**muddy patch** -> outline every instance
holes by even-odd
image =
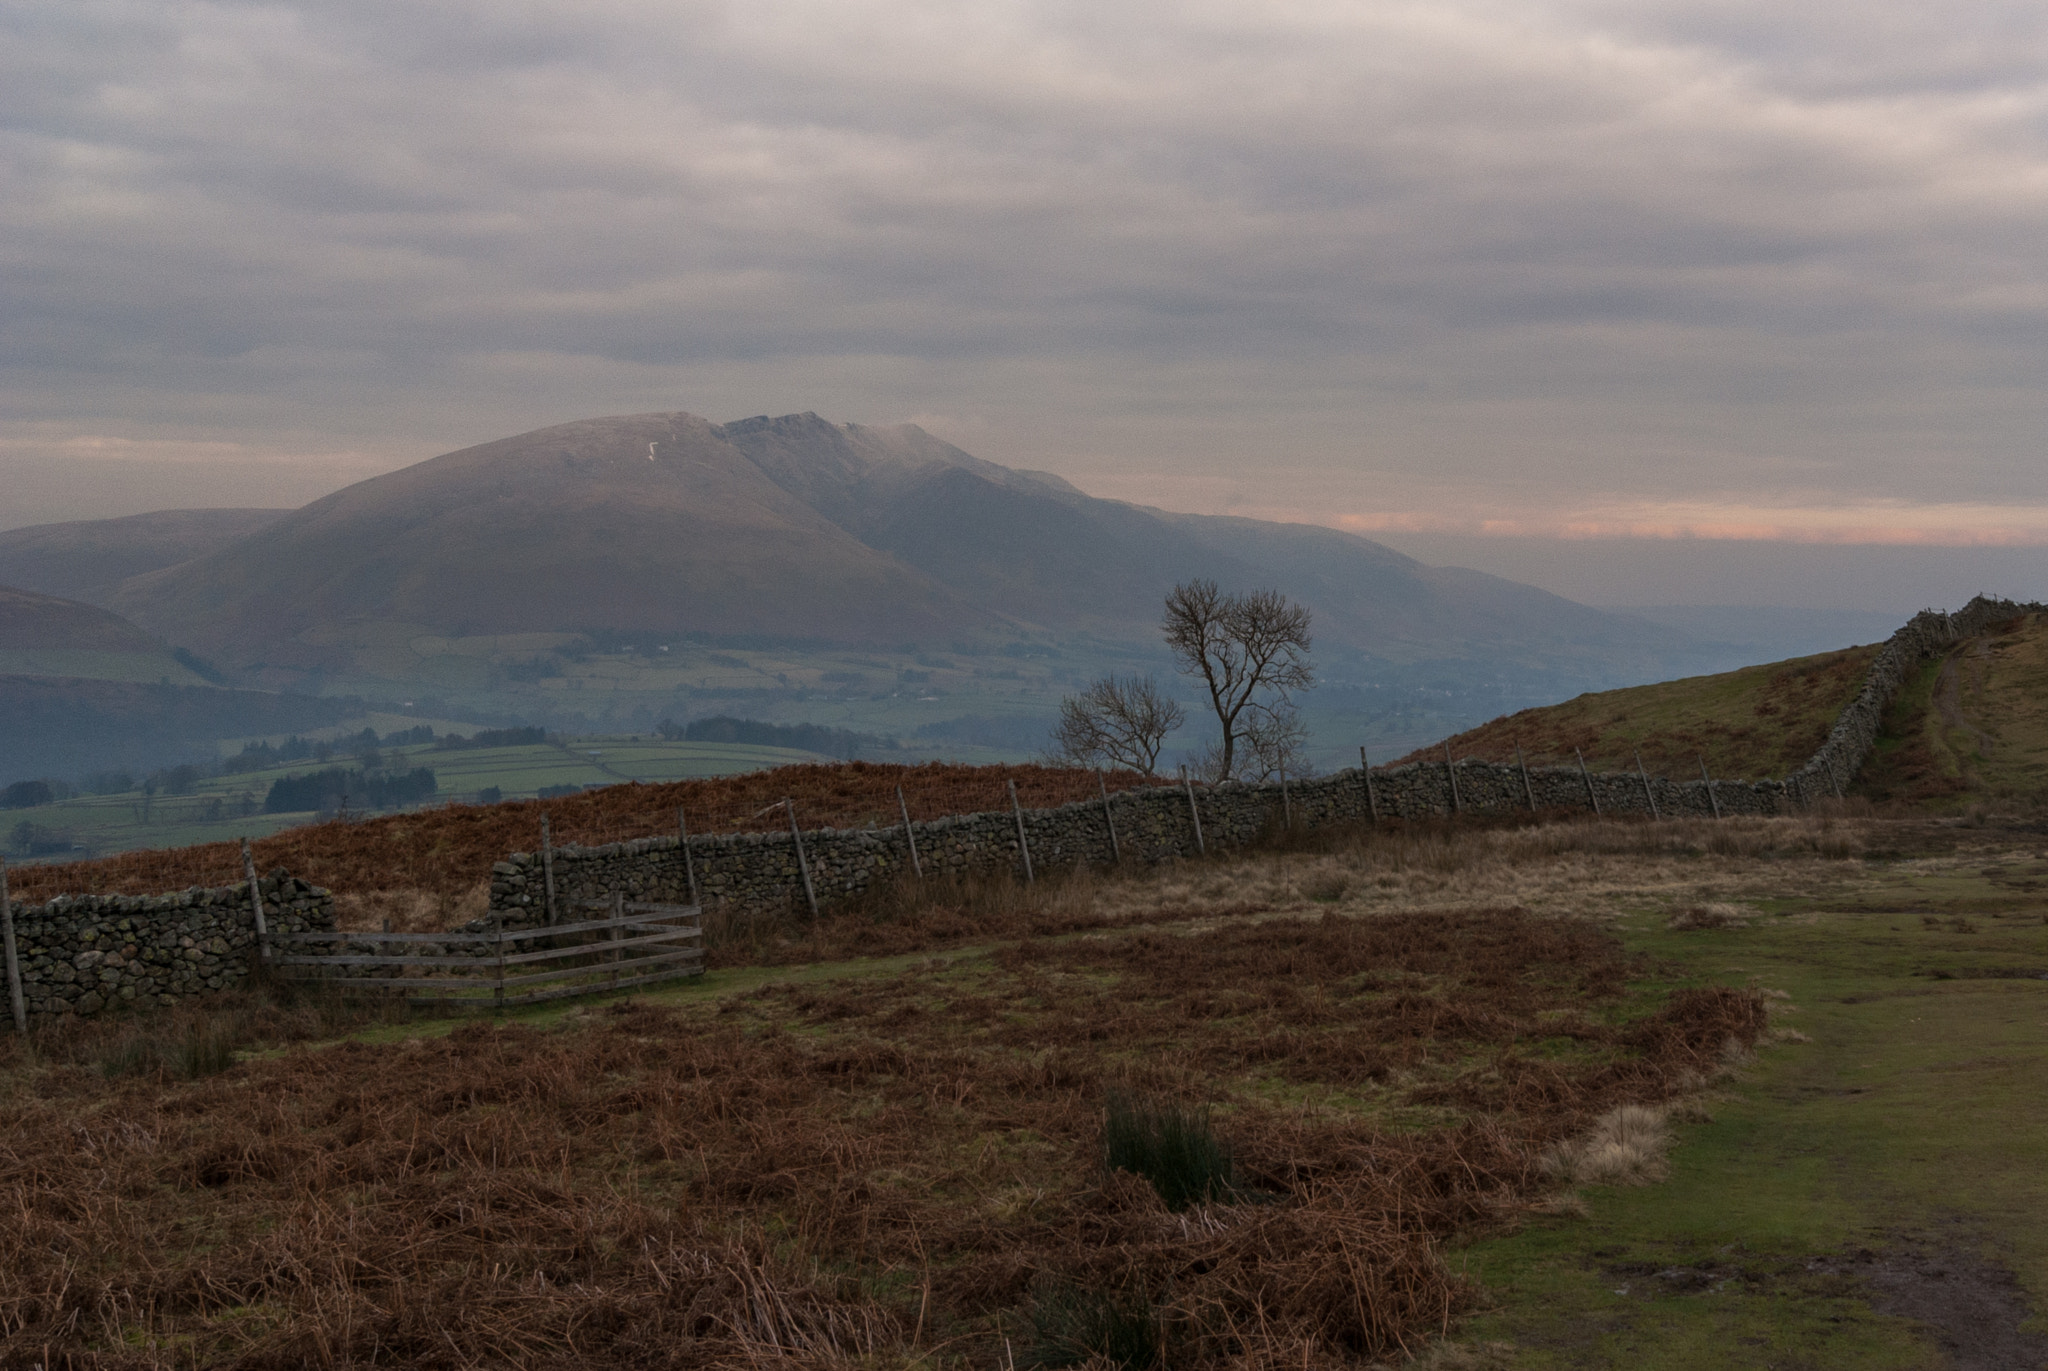
[[[1807,1264],[1809,1270],[1850,1277],[1863,1287],[1873,1310],[1922,1323],[1958,1371],[2035,1371],[2048,1365],[2048,1335],[2023,1331],[2021,1325],[2031,1313],[2026,1293],[2011,1271],[1957,1245],[1907,1242],[1882,1252],[1865,1249],[1847,1257],[1823,1259]]]

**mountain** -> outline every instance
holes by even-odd
[[[690,634],[872,645],[1079,633],[1154,644],[1162,597],[1176,581],[1208,575],[1229,588],[1276,587],[1308,603],[1317,614],[1319,653],[1387,666],[1458,663],[1468,670],[1557,672],[1570,682],[1611,683],[1694,663],[1685,634],[1473,571],[1430,567],[1377,544],[1329,528],[1180,514],[1091,497],[1057,477],[987,463],[917,428],[834,424],[810,413],[716,425],[685,412],[589,419],[467,448],[347,488],[184,561],[139,573],[106,593],[104,601],[148,628],[235,666],[287,673],[343,670],[366,642],[552,633]]]
[[[121,580],[183,562],[227,546],[286,514],[288,510],[231,508],[171,510],[118,518],[31,526],[0,531],[0,583],[98,604]]]

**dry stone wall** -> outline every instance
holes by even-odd
[[[55,897],[43,904],[12,907],[23,992],[32,1021],[70,1014],[91,1015],[122,1004],[174,1004],[183,998],[240,984],[251,974],[256,942],[252,904],[247,885],[144,896],[92,895]],[[279,870],[259,881],[271,931],[331,931],[334,927],[333,895]]]
[[[1370,780],[1357,768],[1285,786],[1226,784],[1194,791],[1201,838],[1186,789],[1175,785],[1123,791],[1110,798],[1108,816],[1100,800],[1022,814],[1031,863],[1038,872],[1076,863],[1159,862],[1192,855],[1202,846],[1236,846],[1285,821],[1308,827],[1367,819],[1556,810],[1663,816],[1767,815],[1791,812],[1845,788],[1874,746],[1884,711],[1919,662],[1999,623],[2044,607],[1979,597],[1954,615],[1925,611],[1895,633],[1874,663],[1858,696],[1840,715],[1825,744],[1806,765],[1784,780],[1675,779],[1632,772],[1585,773],[1574,767],[1519,767],[1469,759],[1371,771]],[[565,847],[554,852],[556,922],[585,916],[580,908],[622,895],[629,900],[684,902],[690,897],[688,874],[678,838],[653,838],[592,848]],[[771,916],[804,907],[796,843],[787,832],[690,838],[700,900],[710,909]],[[911,870],[909,842],[901,825],[878,829],[805,831],[801,842],[820,901],[850,897]],[[926,872],[1024,871],[1015,814],[993,811],[912,824]],[[490,918],[521,928],[546,921],[543,864],[537,854],[515,853],[493,868]]]
[[[1842,793],[1867,759],[1880,733],[1883,715],[1918,664],[1998,625],[2046,609],[2040,602],[2018,602],[1979,596],[1953,615],[1931,610],[1920,612],[1889,639],[1872,666],[1860,694],[1841,712],[1827,739],[1811,760],[1788,780],[1795,793],[1811,799]]]

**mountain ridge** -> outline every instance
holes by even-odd
[[[364,635],[502,635],[587,632],[726,635],[855,644],[1083,634],[1129,642],[1154,642],[1160,602],[1173,583],[1205,575],[1232,589],[1274,587],[1312,606],[1322,655],[1353,675],[1373,664],[1550,673],[1572,683],[1654,676],[1693,664],[1687,635],[1475,571],[1435,567],[1337,529],[1175,512],[1091,496],[1060,477],[991,464],[916,427],[832,423],[811,412],[717,424],[680,410],[574,421],[463,448],[353,485],[282,516],[240,515],[253,526],[180,561],[150,567],[95,592],[95,601],[172,640],[277,683],[345,670]]]

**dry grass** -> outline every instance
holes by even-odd
[[[1743,991],[1687,991],[1655,1004],[1629,998],[1629,961],[1613,938],[1587,923],[1484,908],[1450,912],[1214,918],[1202,932],[1148,928],[1014,943],[991,961],[862,981],[770,987],[687,1012],[618,1005],[552,1029],[468,1026],[438,1040],[341,1044],[246,1060],[204,1080],[109,1076],[56,1054],[2,1062],[14,1106],[0,1137],[0,1362],[53,1359],[83,1366],[851,1366],[1003,1364],[1049,1288],[1119,1292],[1154,1309],[1174,1367],[1347,1365],[1423,1348],[1469,1293],[1439,1253],[1449,1235],[1524,1208],[1551,1183],[1536,1159],[1623,1104],[1659,1105],[1715,1067],[1724,1043],[1762,1030],[1761,999]],[[1103,1101],[1111,1089],[1208,1110],[1236,1165],[1237,1199],[1170,1212],[1145,1180],[1103,1168]],[[1059,916],[1056,892],[1007,906],[1018,921]]]
[[[1712,930],[1745,927],[1750,921],[1745,911],[1738,906],[1722,902],[1686,906],[1674,912],[1666,926],[1676,931]]]
[[[1545,1170],[1565,1184],[1644,1185],[1663,1179],[1667,1173],[1665,1154],[1671,1141],[1666,1108],[1627,1103],[1608,1112],[1584,1135],[1551,1149],[1543,1158]]]

